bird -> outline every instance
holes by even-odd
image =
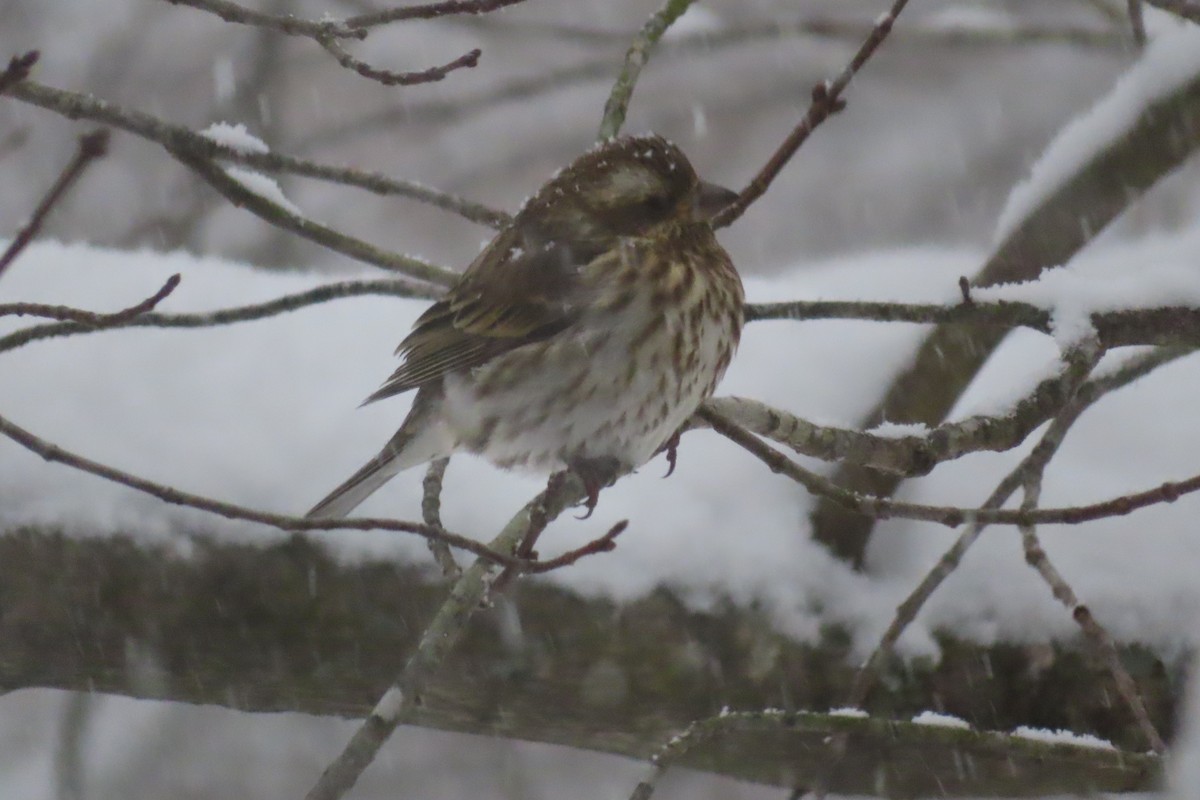
[[[477,453],[500,468],[552,472],[570,468],[583,480],[590,514],[601,487],[669,448],[673,468],[677,433],[704,400],[711,396],[735,353],[743,324],[743,285],[730,257],[717,240],[710,220],[738,196],[729,189],[702,181],[679,147],[657,134],[612,137],[591,149],[552,176],[490,241],[443,297],[422,313],[396,350],[402,363],[364,405],[415,390],[411,411],[381,451],[307,513],[308,518],[343,518],[398,472],[461,452]]]

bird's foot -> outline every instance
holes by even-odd
[[[578,519],[586,519],[591,516],[598,502],[600,491],[613,483],[623,470],[619,461],[611,457],[574,459],[569,464],[569,469],[582,481],[586,494],[586,498],[583,504],[586,509],[586,513]]]
[[[682,427],[675,431],[662,447],[660,450],[665,452],[669,467],[667,473],[662,477],[666,478],[671,476],[675,470],[677,465],[678,448],[683,430]]]

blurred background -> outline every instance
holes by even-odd
[[[387,88],[339,67],[312,40],[226,23],[211,14],[157,0],[6,0],[0,12],[0,42],[9,53],[38,48],[44,53],[34,80],[109,100],[198,130],[218,121],[241,123],[279,152],[415,180],[511,211],[553,171],[593,142],[604,100],[631,37],[658,4],[641,0],[576,3],[535,0],[493,14],[386,25],[350,49],[374,66],[398,71],[424,69],[480,46],[480,65],[429,85]],[[924,0],[911,6],[891,41],[855,82],[848,109],[809,142],[770,191],[724,238],[742,271],[753,274],[795,265],[810,257],[914,244],[987,245],[1007,191],[1064,122],[1090,105],[1137,55],[1122,2],[1103,0],[976,2]],[[655,52],[633,99],[626,131],[657,131],[679,142],[706,178],[738,188],[748,180],[804,111],[813,84],[839,71],[885,3],[872,0],[712,0],[692,7]],[[277,268],[346,263],[231,207],[153,145],[118,135],[112,154],[54,216],[53,235],[121,248],[187,249]],[[411,200],[374,198],[356,190],[284,176],[284,191],[311,217],[389,248],[461,268],[476,254],[488,230]],[[70,154],[77,128],[31,106],[0,103],[0,219],[19,221]],[[378,7],[364,0],[258,0],[252,8],[310,18],[346,16]],[[1195,207],[1189,193],[1178,189],[1152,217],[1158,225]],[[1186,183],[1178,179],[1155,191],[1164,196]]]

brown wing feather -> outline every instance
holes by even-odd
[[[438,379],[451,372],[476,367],[511,349],[552,336],[572,323],[587,293],[580,280],[581,267],[597,255],[600,249],[552,242],[529,247],[514,227],[500,234],[468,269],[448,295],[425,311],[396,351],[404,357],[403,363],[364,404],[398,394]]]

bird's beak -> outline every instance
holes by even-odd
[[[701,181],[696,194],[694,204],[694,211],[697,217],[704,219],[711,219],[735,200],[739,196],[736,192],[716,184]]]

